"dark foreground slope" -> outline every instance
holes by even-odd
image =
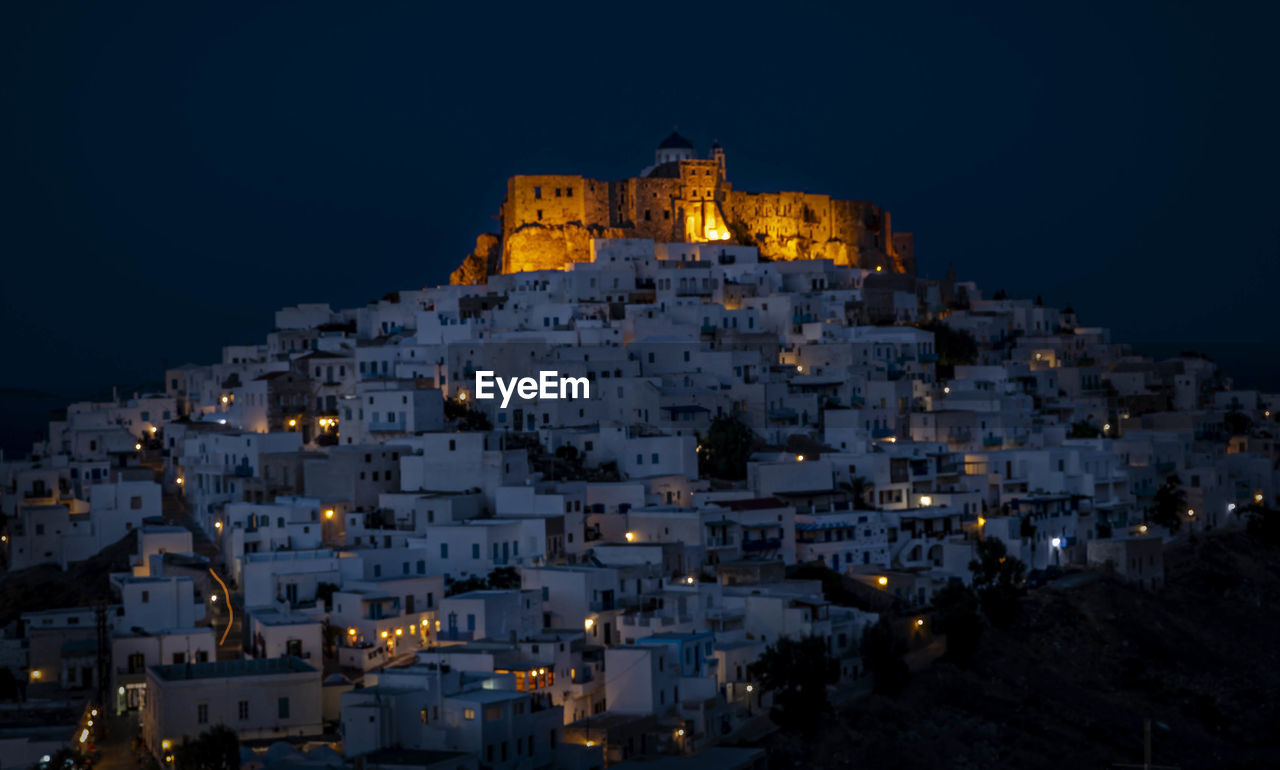
[[[1280,550],[1257,543],[1244,534],[1216,534],[1170,548],[1166,554],[1168,587],[1157,593],[1143,592],[1108,577],[1069,589],[1041,589],[1025,599],[1021,619],[1009,630],[986,629],[976,661],[964,668],[943,661],[913,676],[905,691],[896,697],[870,696],[840,710],[812,742],[781,734],[769,741],[773,767],[944,768],[1108,768],[1114,763],[1142,763],[1143,718],[1153,719],[1153,763],[1184,768],[1280,768],[1280,584]]]

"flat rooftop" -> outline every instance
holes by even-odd
[[[153,666],[148,669],[155,673],[158,678],[165,681],[174,681],[272,675],[317,672],[313,666],[296,657],[247,659]]]

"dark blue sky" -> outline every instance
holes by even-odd
[[[187,4],[48,3],[31,0],[0,7],[0,319],[7,349],[0,384],[71,392],[158,379],[162,362],[211,361],[221,344],[261,341],[277,307],[306,300],[354,306],[393,290],[443,282],[497,211],[508,174],[562,172],[617,179],[637,172],[674,123],[704,149],[716,138],[727,148],[730,179],[741,189],[801,189],[876,201],[893,211],[895,228],[914,231],[922,273],[940,275],[949,263],[987,288],[1074,305],[1086,322],[1113,326],[1119,339],[1236,352],[1270,376],[1278,355],[1272,296],[1280,282],[1277,12],[1254,5],[1162,3],[939,3],[824,6],[774,3],[767,15],[736,4],[593,6],[558,16],[543,2],[503,8],[489,4],[226,4],[200,11]]]

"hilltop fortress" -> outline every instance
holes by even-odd
[[[649,238],[662,242],[723,243],[756,246],[762,258],[776,260],[831,259],[834,263],[911,274],[915,272],[912,234],[892,232],[890,213],[867,201],[836,200],[827,195],[798,192],[753,193],[734,190],[727,179],[724,149],[714,144],[709,158],[697,158],[691,141],[673,131],[656,149],[654,163],[635,177],[612,182],[571,175],[517,175],[508,179],[506,196],[498,213],[502,232],[479,235],[476,248],[450,276],[451,284],[482,284],[490,274],[566,268],[572,262],[589,261],[591,238]]]

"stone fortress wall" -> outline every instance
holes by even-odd
[[[571,262],[589,261],[592,238],[649,238],[663,242],[722,242],[757,246],[762,257],[773,260],[830,259],[837,264],[915,274],[913,242],[909,233],[893,233],[890,214],[871,202],[834,199],[827,195],[798,192],[754,193],[734,190],[726,177],[724,151],[716,146],[710,158],[694,158],[691,143],[673,132],[656,151],[654,164],[636,177],[617,181],[601,181],[578,175],[518,175],[510,178],[500,212],[501,232],[480,235],[475,249],[451,276],[451,283],[482,283],[490,274],[565,268]]]

